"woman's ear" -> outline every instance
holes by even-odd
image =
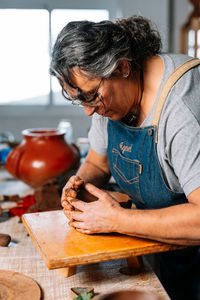
[[[114,72],[115,75],[125,77],[123,78],[127,78],[130,74],[130,66],[127,60],[124,59],[120,61],[115,71]]]

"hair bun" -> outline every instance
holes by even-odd
[[[161,40],[160,35],[155,25],[149,20],[141,16],[133,16],[125,19],[117,20],[116,23],[124,32],[130,39],[131,45],[132,43],[133,48],[136,47],[136,53],[137,53],[141,51],[143,53],[143,57],[147,57],[156,54],[160,51],[161,47]]]

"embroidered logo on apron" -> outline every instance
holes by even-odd
[[[122,151],[122,153],[127,152],[131,152],[132,150],[132,145],[133,147],[132,143],[131,146],[124,145],[124,142],[121,142],[119,146]]]

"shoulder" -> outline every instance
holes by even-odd
[[[94,114],[92,118],[92,124],[88,134],[89,139],[92,150],[93,149],[98,153],[102,155],[106,155],[107,151],[108,136],[107,135],[107,125],[108,119],[104,117]]]
[[[174,92],[170,93],[168,101],[165,104],[161,116],[160,120],[159,129],[165,136],[165,142],[172,142],[177,134],[183,132],[187,132],[190,137],[194,134],[194,130],[192,133],[191,130],[195,126],[195,131],[200,132],[200,106],[198,101],[193,100],[193,97],[185,94],[180,91],[180,95]],[[186,100],[187,97],[187,102]]]
[[[169,71],[169,73],[174,71],[177,68],[187,61],[192,59],[193,57],[186,55],[182,54],[164,53],[159,55],[162,59],[165,67],[165,71]]]
[[[104,117],[95,113],[94,114],[92,117],[92,124],[97,124],[99,126],[107,126],[108,120],[108,118],[106,117]]]
[[[170,188],[174,191],[183,192],[187,195],[200,186],[200,119],[200,114],[199,105],[196,105],[196,112],[193,104],[193,111],[190,105],[186,104],[181,95],[171,92],[168,101],[163,110],[160,120],[158,134],[158,157]]]
[[[187,71],[184,75],[179,78],[172,88],[167,98],[164,106],[163,111],[161,116],[164,117],[165,114],[168,114],[167,119],[170,123],[174,117],[173,123],[177,123],[182,117],[189,118],[195,118],[200,125],[200,82],[200,65]],[[166,69],[168,69],[168,74],[172,73],[174,67],[174,70],[185,62],[191,59],[191,57],[184,55],[167,55],[169,56],[164,56],[164,60],[167,64]]]

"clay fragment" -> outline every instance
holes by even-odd
[[[0,233],[0,246],[5,247],[7,247],[11,240],[11,239],[10,235],[6,234],[4,234]]]

